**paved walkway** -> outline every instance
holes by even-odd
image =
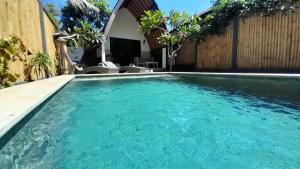
[[[60,76],[52,78],[16,86],[0,90],[0,138],[24,117],[40,104],[66,84],[76,76],[72,75],[63,75],[65,76]]]

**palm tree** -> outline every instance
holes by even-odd
[[[93,5],[87,0],[69,0],[67,1],[69,5],[73,7],[75,9],[81,11],[93,10],[94,11],[99,12],[99,9]]]

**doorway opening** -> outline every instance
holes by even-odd
[[[139,40],[135,40],[116,38],[110,38],[110,48],[113,59],[113,62],[116,63],[120,64],[122,66],[127,66],[132,63],[134,63],[134,58],[137,57],[141,57],[141,43]]]

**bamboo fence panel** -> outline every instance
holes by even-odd
[[[229,69],[231,66],[232,43],[232,25],[229,25],[226,29],[225,33],[221,35],[218,35],[208,36],[205,41],[199,44],[198,48],[197,65],[197,69]]]
[[[227,28],[225,34],[219,35],[207,36],[204,41],[198,45],[197,63],[197,70],[233,70],[234,65],[231,65],[233,50],[233,35],[238,35],[237,51],[236,66],[237,70],[262,71],[268,70],[281,71],[300,71],[300,4],[298,1],[294,12],[286,13],[279,13],[273,16],[264,17],[260,16],[254,16],[246,18],[239,18],[238,31],[234,33],[233,30],[233,24],[230,24]],[[182,54],[176,64],[194,64],[195,59],[187,55]],[[187,51],[193,51],[192,47],[188,46],[184,49]]]
[[[274,16],[264,17],[256,16],[240,20],[239,27],[239,36],[237,65],[238,69],[272,70],[295,69],[300,69],[299,59],[300,61],[300,55],[299,51],[300,45],[299,29],[300,25],[299,18],[300,13],[299,8],[297,8],[295,13],[278,14]]]
[[[195,57],[195,42],[193,42],[189,40],[185,42],[182,48],[179,52],[177,57],[176,58],[176,62],[180,63],[182,65],[191,65],[191,64],[193,65]]]
[[[6,37],[10,35],[14,34],[20,37],[24,43],[27,48],[32,52],[43,51],[42,42],[42,37],[40,21],[40,8],[38,0],[0,0],[0,35]],[[53,35],[56,31],[56,27],[54,25],[44,12],[45,29],[48,53],[53,61],[56,56],[55,52],[55,48],[53,40]],[[11,71],[20,75],[19,80],[24,80],[24,63],[19,61],[14,62],[9,64],[9,66]],[[25,58],[29,60],[29,57]]]

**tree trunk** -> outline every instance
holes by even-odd
[[[170,66],[170,70],[168,71],[172,72],[173,70],[173,64],[171,60]]]
[[[175,53],[171,53],[169,60],[170,67],[170,71],[173,71],[173,67],[175,66],[175,60],[177,55]]]
[[[172,56],[173,48],[172,50],[172,46],[171,44],[168,48],[168,60],[170,67],[169,71],[171,72],[173,69],[173,65]]]

